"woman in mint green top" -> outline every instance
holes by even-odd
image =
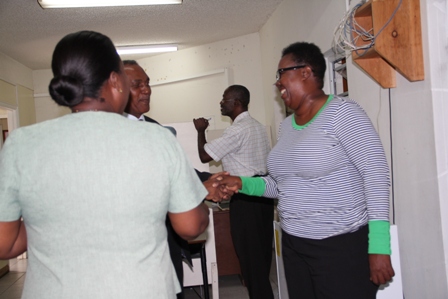
[[[165,221],[167,213],[176,232],[185,239],[191,239],[203,232],[208,223],[208,211],[201,202],[208,193],[197,177],[186,156],[172,134],[162,127],[144,122],[135,122],[122,117],[129,95],[129,81],[123,69],[123,65],[110,39],[96,32],[84,31],[68,35],[59,42],[54,51],[52,65],[54,76],[49,87],[51,96],[58,104],[70,107],[73,113],[59,118],[15,130],[8,138],[0,154],[0,259],[13,258],[26,250],[30,256],[22,298],[44,299],[79,298],[93,299],[130,298],[136,299],[161,298],[174,299],[180,288],[169,254]]]
[[[387,162],[379,137],[362,108],[353,100],[325,94],[322,89],[325,70],[325,59],[317,46],[307,43],[295,43],[284,49],[278,68],[276,85],[286,106],[295,112],[281,123],[278,140],[268,157],[267,165],[269,176],[257,178],[231,178],[243,193],[279,199],[278,209],[282,230],[282,250],[289,297],[317,299],[324,298],[375,298],[378,286],[389,281],[394,274],[390,259],[389,212],[389,174]]]

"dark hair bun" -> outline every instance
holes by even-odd
[[[102,87],[112,72],[121,73],[121,60],[110,38],[100,33],[89,31],[80,31],[67,35],[58,42],[53,53],[52,62],[52,69],[54,77],[50,83],[49,88],[49,92],[55,102],[60,105],[67,106],[71,108],[81,103],[86,98],[99,99]]]
[[[53,100],[60,105],[65,106],[71,107],[76,105],[82,102],[83,98],[83,87],[82,82],[75,78],[68,76],[61,75],[53,78],[50,83],[49,88],[49,92]]]

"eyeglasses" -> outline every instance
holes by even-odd
[[[228,102],[236,100],[232,98],[233,99],[222,99],[221,102]]]
[[[135,82],[131,82],[131,86],[130,87],[134,89],[137,89],[150,88],[150,83],[148,82],[144,82],[139,81]]]
[[[278,69],[276,73],[276,81],[279,81],[283,73],[290,70],[295,70],[306,67],[308,65],[297,65],[299,66],[295,66],[284,68]]]

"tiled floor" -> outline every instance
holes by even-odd
[[[20,299],[21,297],[23,287],[26,273],[27,259],[12,259],[9,264],[10,268],[10,272],[8,273],[0,279],[0,299]]]
[[[242,285],[240,280],[237,275],[231,275],[227,276],[219,276],[219,299],[250,299],[246,288]],[[271,267],[270,279],[272,288],[274,293],[274,298],[277,299],[279,298],[277,275],[276,270],[275,256],[273,253],[273,259]],[[201,298],[202,291],[200,287],[193,288],[184,288],[185,299],[197,299]],[[211,286],[209,290],[211,298],[212,296]]]
[[[26,273],[27,259],[14,259],[10,261],[10,272],[1,278],[0,279],[0,299],[20,299]],[[236,276],[223,276],[219,277],[219,295],[220,299],[249,299],[248,293],[245,287],[241,283],[239,277],[235,275]],[[278,299],[278,291],[276,269],[275,260],[275,256],[273,256],[273,260],[270,278],[274,293],[275,298]],[[193,288],[185,288],[185,299],[196,299],[201,298],[200,295],[202,291],[200,287]],[[210,288],[210,298],[212,293]]]

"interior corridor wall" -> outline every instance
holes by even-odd
[[[34,89],[36,116],[36,122],[40,122],[51,119],[63,116],[70,113],[70,109],[64,106],[60,106],[56,104],[49,94],[48,89],[49,84],[53,77],[51,69],[45,69],[43,70],[36,70],[32,72],[33,79],[34,85]]]
[[[153,91],[151,97],[151,110],[147,115],[163,123],[192,122],[193,118],[205,116],[214,118],[213,129],[222,129],[230,125],[230,118],[221,116],[219,103],[225,88],[232,84],[240,84],[245,86],[251,91],[251,102],[249,106],[249,113],[261,123],[266,124],[266,116],[261,78],[260,42],[258,32],[248,35],[199,46],[175,52],[162,54],[139,59],[138,63],[145,69],[150,78]],[[33,70],[33,76],[36,98],[36,118],[38,122],[68,114],[69,110],[54,103],[48,95],[48,84],[52,77],[51,70]],[[126,59],[125,55],[122,59]]]
[[[16,87],[17,91],[18,110],[19,114],[19,126],[21,127],[34,124],[36,123],[36,114],[33,90],[27,88],[20,85]]]
[[[448,20],[448,1],[444,0],[431,0],[429,1],[421,1],[425,15],[425,39],[424,43],[426,52],[425,63],[427,67],[425,70],[430,79],[430,93],[432,100],[434,130],[435,150],[437,173],[434,179],[437,181],[440,204],[439,215],[441,219],[441,229],[443,244],[443,261],[439,263],[444,265],[445,271],[445,278],[442,274],[440,279],[444,279],[441,284],[445,289],[444,296],[447,296],[446,286],[448,278],[448,203],[448,121],[447,117],[448,113]],[[439,271],[437,260],[435,264]],[[434,238],[441,238],[437,234]],[[430,281],[430,276],[425,278]]]
[[[292,43],[300,41],[312,42],[321,48],[322,52],[327,51],[331,46],[332,38],[334,29],[345,10],[345,1],[339,0],[324,0],[318,1],[296,0],[284,0],[261,29],[260,34],[261,52],[262,60],[263,88],[265,96],[265,103],[266,110],[271,112],[267,117],[268,124],[272,129],[272,135],[275,141],[278,131],[279,125],[285,116],[284,105],[275,86],[275,74],[281,55],[281,51],[287,46]]]
[[[394,162],[397,170],[396,181],[397,224],[402,227],[400,241],[407,248],[402,257],[407,275],[404,284],[407,298],[448,298],[447,274],[448,238],[447,216],[448,210],[447,149],[448,133],[448,124],[446,120],[448,91],[448,1],[429,0],[420,2],[421,9],[425,80],[421,82],[411,83],[401,76],[397,77],[397,88],[392,91],[392,107],[394,143]]]
[[[382,89],[357,67],[351,61],[348,67],[350,93],[365,107],[370,116],[378,111],[381,140],[390,138],[389,146],[385,149],[391,153],[394,188],[393,198],[395,210],[393,221],[397,224],[400,244],[401,267],[403,275],[403,286],[404,294],[407,299],[434,298],[448,298],[447,273],[447,226],[446,222],[448,193],[447,166],[447,124],[445,120],[448,110],[446,104],[448,83],[447,70],[447,45],[448,41],[446,15],[447,2],[439,1],[420,1],[422,26],[422,38],[425,73],[425,81],[410,82],[397,72],[397,88]],[[386,129],[388,125],[386,117],[391,119],[390,130]],[[390,105],[391,108],[389,112],[384,108]]]
[[[13,130],[15,127],[27,125],[35,123],[34,100],[32,96],[33,90],[32,70],[28,68],[0,52],[0,107],[14,110],[13,124],[9,130]]]
[[[237,84],[246,86],[251,94],[249,109],[250,114],[261,123],[266,124],[266,113],[264,104],[263,89],[261,82],[261,62],[259,33],[255,33],[170,53],[139,59],[138,61],[150,77],[151,83],[154,87],[151,97],[151,109],[148,115],[164,123],[192,121],[195,117],[206,116],[214,117],[214,129],[222,129],[230,125],[230,118],[221,116],[219,103],[225,89],[228,85]],[[176,89],[171,88],[170,92],[163,92],[164,88],[157,85],[169,81],[175,81],[181,79],[186,79],[176,85]],[[214,74],[196,78],[208,73]]]
[[[16,61],[11,58],[0,52],[0,79],[1,79],[15,85],[21,85],[30,89],[33,90],[33,85],[32,70],[28,68]]]

